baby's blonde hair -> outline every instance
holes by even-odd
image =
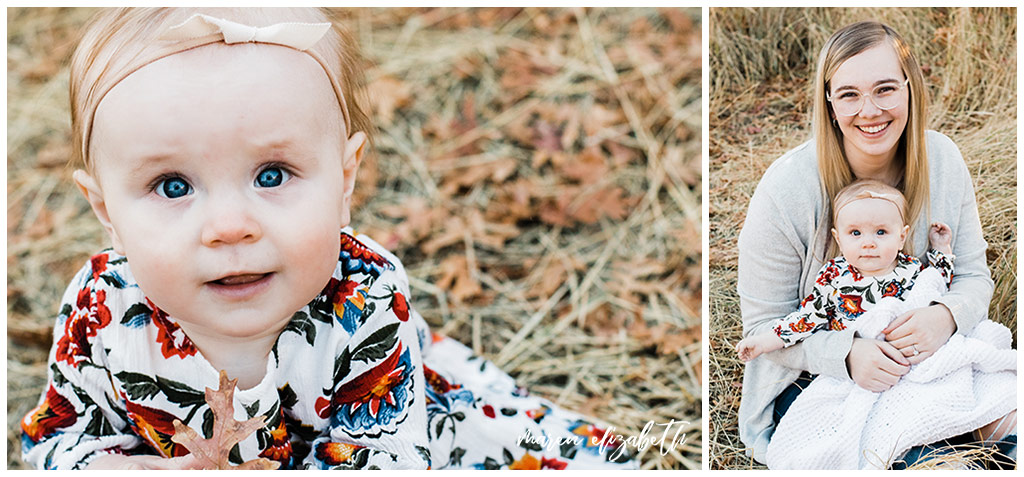
[[[71,60],[70,73],[70,93],[73,146],[72,161],[92,171],[94,166],[89,158],[93,116],[104,95],[120,80],[148,63],[142,60],[159,55],[161,50],[169,47],[157,40],[169,27],[181,23],[195,13],[203,13],[240,23],[260,27],[276,23],[289,22],[315,23],[332,22],[332,28],[308,51],[318,56],[339,80],[347,110],[342,112],[348,116],[351,126],[348,135],[361,130],[372,139],[372,125],[367,114],[361,106],[365,101],[363,69],[364,65],[356,43],[350,34],[341,28],[329,10],[314,8],[113,8],[103,10],[91,20]]]
[[[888,201],[896,206],[902,220],[902,225],[907,225],[908,205],[905,197],[899,190],[881,181],[872,179],[859,179],[851,183],[840,190],[832,202],[832,225],[836,228],[839,213],[843,207],[857,200],[864,199],[879,199]],[[904,243],[904,252],[908,252],[909,240]]]

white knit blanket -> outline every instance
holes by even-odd
[[[1005,326],[986,320],[976,326],[968,336],[955,334],[929,358],[915,366],[891,389],[878,393],[867,391],[850,380],[819,376],[798,396],[779,423],[767,448],[766,463],[770,469],[885,469],[912,447],[932,443],[971,431],[1000,418],[1016,408],[1016,350],[1010,348],[1011,334]],[[852,323],[859,335],[881,338],[880,332],[895,318],[904,312],[927,305],[941,294],[945,287],[937,271],[928,267],[919,274],[913,287],[904,294],[904,301],[890,297],[882,300]]]

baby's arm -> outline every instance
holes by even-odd
[[[752,360],[765,353],[784,348],[784,342],[778,335],[772,332],[749,336],[740,341],[737,345],[737,351],[739,358],[745,362]]]
[[[820,271],[814,287],[811,294],[804,298],[798,311],[791,313],[785,317],[774,321],[774,325],[771,332],[748,336],[737,344],[737,353],[742,361],[749,361],[765,353],[791,346],[801,341],[815,331],[829,328],[830,304],[828,300],[834,290],[831,281],[839,274],[839,268],[831,261]]]
[[[935,222],[931,224],[929,231],[929,242],[930,248],[934,249],[946,255],[952,255],[952,249],[951,244],[952,236],[952,232],[950,227],[944,223],[939,222]]]
[[[949,226],[940,222],[936,222],[931,225],[929,232],[930,247],[927,256],[929,265],[937,269],[945,280],[947,288],[951,285],[954,271],[953,261],[955,257],[952,253],[951,244],[952,232]]]

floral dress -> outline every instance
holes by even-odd
[[[912,286],[923,266],[918,258],[899,252],[894,270],[887,274],[874,277],[864,277],[841,256],[830,261],[820,270],[811,293],[801,301],[799,310],[775,321],[773,330],[783,341],[785,347],[793,346],[817,330],[829,330],[836,331],[845,329],[847,321],[855,320],[885,297],[901,298]],[[927,256],[929,264],[937,269],[945,280],[947,289],[952,280],[953,268],[952,258],[934,249],[929,249]]]
[[[267,425],[236,445],[229,458],[234,464],[260,457],[280,462],[282,468],[343,469],[378,468],[635,468],[623,441],[579,416],[517,388],[512,378],[456,341],[430,332],[421,316],[408,306],[408,281],[401,263],[374,241],[345,229],[340,233],[341,251],[333,277],[318,297],[296,312],[271,351],[264,379],[253,388],[235,391],[234,414],[239,421],[263,414]],[[38,407],[23,418],[22,458],[38,468],[83,468],[95,457],[108,453],[183,456],[189,450],[171,440],[176,418],[208,439],[212,435],[213,415],[204,398],[204,388],[217,389],[219,376],[173,319],[147,299],[134,281],[126,258],[108,250],[93,256],[70,283],[58,315],[49,359],[48,382]]]

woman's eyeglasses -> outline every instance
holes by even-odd
[[[872,103],[880,110],[889,110],[899,106],[903,98],[900,92],[909,84],[909,78],[901,83],[884,83],[874,88],[869,96]],[[828,101],[832,103],[835,113],[844,116],[852,116],[858,114],[863,108],[865,95],[854,89],[848,89],[837,93],[835,97],[827,95]]]

